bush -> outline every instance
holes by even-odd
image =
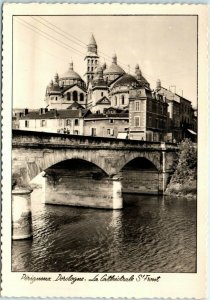
[[[175,193],[180,192],[184,195],[186,195],[192,193],[196,193],[197,179],[197,150],[196,146],[191,140],[187,139],[184,139],[180,144],[180,146],[178,156],[178,161],[175,170],[174,174],[172,176],[169,184],[166,191],[168,193]]]

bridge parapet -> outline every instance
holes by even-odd
[[[83,148],[106,149],[127,149],[125,150],[133,149],[131,150],[138,149],[157,150],[174,151],[178,149],[177,144],[171,143],[164,143],[164,148],[162,142],[153,142],[134,140],[124,139],[120,139],[104,137],[87,136],[77,135],[69,135],[57,133],[41,132],[14,129],[12,133],[13,133],[13,137],[12,144],[14,148],[23,146],[28,147],[38,147],[47,146],[51,148],[76,148],[78,147]]]

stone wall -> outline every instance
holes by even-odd
[[[55,186],[54,178],[50,176],[46,177],[45,188],[45,203],[51,204],[79,206],[100,208],[104,208],[113,209],[113,182],[109,180],[104,178],[99,180],[95,179],[95,180],[87,177],[79,178],[79,185],[78,182],[78,178],[73,176],[64,177],[60,178],[59,182]]]
[[[156,194],[158,194],[159,189],[158,188],[159,181],[158,174],[158,173],[154,171],[136,170],[127,170],[122,172],[122,191],[125,193]]]

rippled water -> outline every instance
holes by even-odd
[[[14,241],[12,247],[12,271],[67,272],[196,272],[196,200],[174,199],[170,197],[164,197],[137,195],[124,195],[124,209],[119,211],[61,206],[46,205],[41,203],[41,189],[33,191],[32,198],[33,230],[34,234],[33,240]]]

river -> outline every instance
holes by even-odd
[[[42,195],[42,189],[35,189],[32,195],[33,240],[12,241],[12,271],[45,272],[169,272],[196,272],[196,200],[180,198],[124,194],[124,209],[117,211],[98,209],[64,206],[46,205],[41,201]]]

